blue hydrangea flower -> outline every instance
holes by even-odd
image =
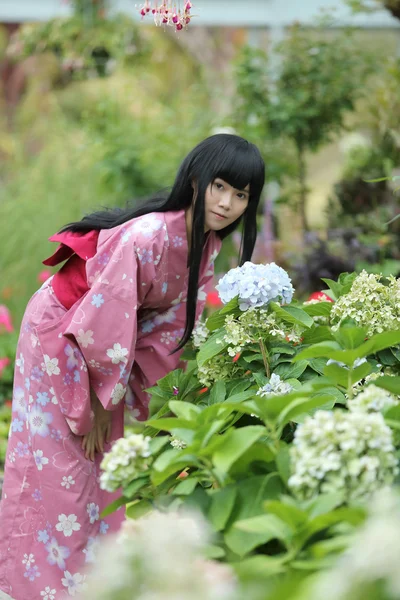
[[[251,307],[259,307],[267,305],[270,301],[280,302],[283,304],[287,304],[291,302],[294,291],[291,281],[286,271],[274,263],[270,263],[266,265],[247,262],[240,267],[232,269],[221,279],[216,287],[218,291],[221,301],[225,304],[237,296],[239,297],[239,307],[243,312]]]

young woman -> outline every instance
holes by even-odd
[[[6,464],[2,503],[0,507],[0,589],[18,600],[51,600],[74,595],[83,588],[85,563],[93,562],[97,545],[102,535],[117,528],[124,517],[122,509],[105,519],[100,518],[101,512],[115,497],[99,489],[99,465],[109,444],[123,435],[124,405],[128,406],[137,418],[146,419],[149,398],[144,390],[178,366],[180,354],[203,308],[208,286],[213,279],[213,263],[223,239],[243,221],[240,263],[251,259],[256,237],[256,212],[264,182],[264,164],[257,147],[235,135],[219,134],[203,140],[183,161],[170,194],[166,199],[156,198],[140,208],[118,209],[93,213],[67,226],[50,239],[61,243],[56,252],[44,264],[55,265],[66,260],[59,272],[47,281],[29,302],[22,324],[17,354],[13,401],[13,417]]]

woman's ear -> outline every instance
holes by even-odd
[[[195,193],[197,193],[198,187],[197,181],[195,180],[191,180],[191,186],[193,189]]]

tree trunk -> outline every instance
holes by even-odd
[[[306,183],[307,179],[307,173],[304,150],[302,145],[298,143],[297,147],[298,165],[299,171],[298,175],[299,185],[299,208],[302,226],[303,228],[303,233],[309,232],[309,227],[306,213],[307,195],[307,187]]]

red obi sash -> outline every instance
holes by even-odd
[[[89,290],[86,273],[86,261],[91,258],[96,254],[99,231],[91,231],[85,234],[66,231],[68,232],[58,233],[49,238],[48,240],[61,243],[53,255],[42,262],[47,266],[55,266],[66,261],[59,271],[54,275],[52,282],[52,287],[57,298],[67,310]]]

